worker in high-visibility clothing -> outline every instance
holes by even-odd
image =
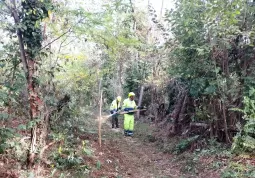
[[[125,136],[133,136],[134,124],[134,112],[131,111],[134,110],[138,107],[137,106],[134,100],[135,93],[131,92],[128,94],[128,98],[123,101],[123,103],[122,107],[124,111],[127,111],[131,113],[124,114],[124,132]]]
[[[113,129],[116,125],[116,128],[119,128],[118,117],[117,111],[118,112],[120,109],[121,111],[121,103],[120,105],[121,101],[121,97],[119,95],[111,104],[110,109],[110,113],[113,114],[112,117],[112,127]]]

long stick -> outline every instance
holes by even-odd
[[[142,111],[146,111],[148,109],[136,109],[138,110],[127,111],[123,111],[116,113],[120,115],[121,115],[125,114],[138,112]],[[116,114],[110,114],[112,115],[104,116],[110,118],[111,117]]]
[[[161,23],[163,9],[164,5],[164,0],[162,0],[160,14],[159,20]]]
[[[101,117],[102,103],[102,95],[103,91],[101,91],[100,101],[99,114],[99,128],[98,132],[99,136],[99,144],[101,148]]]

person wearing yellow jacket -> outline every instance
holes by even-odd
[[[110,113],[113,114],[112,117],[112,127],[113,129],[116,124],[116,128],[119,128],[118,119],[117,111],[121,110],[121,106],[120,105],[121,101],[121,97],[119,96],[114,100],[112,102],[110,108]]]
[[[134,100],[135,93],[131,92],[128,94],[128,98],[123,101],[123,103],[122,107],[124,111],[127,111],[131,113],[124,114],[124,132],[125,136],[133,136],[134,124],[134,112],[131,111],[134,110],[138,107],[137,106]]]

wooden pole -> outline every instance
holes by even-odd
[[[139,101],[138,102],[138,106],[141,106],[143,96],[144,86],[142,86],[140,92]],[[137,116],[138,120],[140,116],[140,112],[138,109]]]
[[[159,22],[161,22],[163,10],[164,4],[164,0],[162,0],[160,13],[159,20]]]
[[[100,77],[99,81],[98,92],[99,99],[100,97],[99,104],[99,113],[98,120],[99,120],[98,125],[98,129],[99,143],[100,148],[101,146],[101,133],[102,117],[101,113],[102,107],[102,95],[103,91],[101,89],[102,80]],[[97,72],[97,78],[99,78],[99,69]]]
[[[102,95],[103,91],[101,91],[100,101],[99,114],[99,123],[98,127],[99,141],[99,145],[101,148],[101,120],[102,114],[101,116],[102,106]]]

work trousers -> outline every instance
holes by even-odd
[[[125,134],[129,135],[133,135],[134,125],[134,116],[133,114],[129,115],[131,114],[124,114],[124,130]]]
[[[113,129],[116,125],[116,128],[119,128],[118,119],[118,118],[117,114],[116,114],[112,116],[112,127]]]

